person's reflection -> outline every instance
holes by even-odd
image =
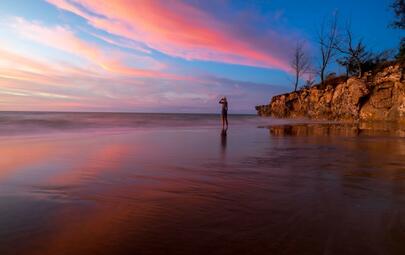
[[[223,128],[221,132],[221,146],[222,156],[225,156],[226,149],[227,143],[227,128]]]

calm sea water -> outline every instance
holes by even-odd
[[[0,114],[0,255],[15,254],[168,254],[405,254],[405,127],[385,124],[300,123],[296,121],[265,119],[247,115],[230,116],[230,126],[226,133],[221,131],[217,115],[82,113],[4,113]]]

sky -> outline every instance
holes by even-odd
[[[228,96],[230,113],[255,113],[254,106],[268,103],[272,96],[292,90],[292,80],[290,62],[292,51],[299,40],[304,43],[314,65],[317,65],[317,32],[321,23],[337,12],[342,26],[350,21],[355,38],[364,40],[369,50],[376,52],[388,49],[396,49],[403,32],[387,27],[394,18],[390,8],[391,0],[305,0],[250,0],[242,1],[220,0],[113,0],[0,0],[0,111],[51,111],[166,112],[219,113],[219,97]],[[329,71],[340,72],[340,68],[332,64]]]

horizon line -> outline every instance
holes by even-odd
[[[0,113],[110,113],[137,114],[186,114],[190,115],[194,114],[201,115],[221,115],[221,113],[220,112],[216,113],[202,112],[145,112],[123,111],[58,111],[52,110],[48,111],[38,110],[31,110],[27,111],[19,110],[0,110]],[[257,116],[257,114],[253,113],[228,113],[228,115],[252,115]]]

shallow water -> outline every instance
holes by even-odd
[[[0,124],[0,254],[264,254],[405,254],[405,127],[382,124],[352,124],[320,123],[301,124],[284,120],[263,119],[253,116],[230,116],[230,127],[225,135],[218,126],[218,117],[213,115],[115,114],[0,113]]]

